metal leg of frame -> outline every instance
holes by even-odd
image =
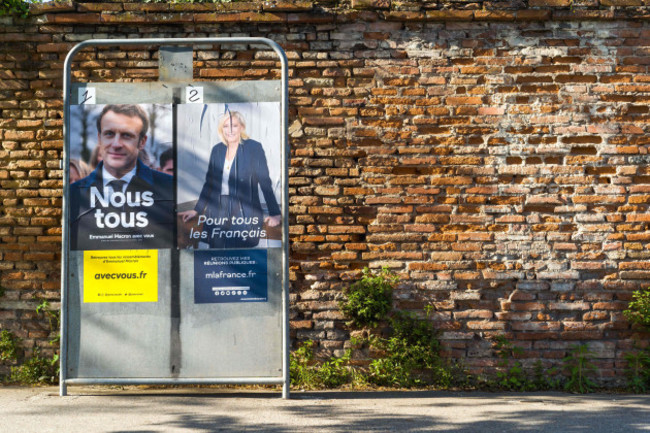
[[[290,393],[290,379],[287,379],[283,385],[282,394],[282,398],[285,399],[289,399],[291,398]]]

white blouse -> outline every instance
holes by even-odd
[[[226,158],[224,161],[224,166],[222,178],[221,195],[229,195],[229,179],[231,170],[234,164],[235,158],[229,162]]]

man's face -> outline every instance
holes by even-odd
[[[111,111],[107,111],[101,119],[101,130],[98,135],[98,144],[100,146],[100,152],[104,165],[109,173],[115,177],[120,178],[135,167],[139,152],[144,147],[146,140],[146,136],[140,138],[140,133],[143,126],[142,120],[137,116],[131,117]]]

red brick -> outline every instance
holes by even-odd
[[[100,24],[101,20],[101,15],[98,13],[58,13],[56,14],[48,14],[47,18],[49,22],[59,24]]]
[[[432,21],[471,21],[474,16],[473,11],[469,10],[430,10],[426,12],[426,19]]]
[[[573,344],[589,339],[603,359],[628,346],[633,332],[623,316],[634,290],[650,285],[648,214],[650,199],[650,170],[642,163],[650,140],[645,135],[648,110],[644,95],[650,91],[647,32],[640,24],[636,0],[617,0],[572,8],[565,0],[537,0],[528,7],[472,9],[460,4],[435,10],[429,5],[366,1],[363,10],[325,2],[235,2],[231,4],[105,3],[60,4],[34,8],[42,15],[24,25],[12,20],[0,37],[7,47],[0,55],[0,281],[8,300],[57,299],[60,269],[62,112],[60,81],[63,56],[89,28],[105,21],[101,31],[111,38],[128,36],[118,23],[134,23],[142,35],[177,36],[179,24],[191,24],[192,32],[211,33],[215,23],[237,25],[240,34],[277,34],[290,59],[290,228],[291,334],[295,339],[316,338],[324,355],[344,348],[348,336],[338,302],[342,289],[358,279],[361,268],[389,266],[400,274],[394,306],[422,313],[426,304],[434,308],[429,317],[444,334],[445,354],[452,354],[482,374],[491,372],[499,361],[490,354],[476,354],[477,339],[502,335],[524,348],[523,359],[559,362]],[[76,56],[75,81],[156,81],[158,73],[154,48],[137,47],[127,50],[85,50]],[[270,52],[223,45],[218,53],[198,53],[195,60],[198,79],[227,80],[277,78],[277,58]],[[23,333],[32,346],[47,346],[47,337],[35,316],[11,311],[0,320]],[[573,37],[546,23],[550,20],[574,20],[615,19],[601,32],[585,31]],[[422,21],[464,32],[455,49],[423,37]],[[542,36],[526,46],[527,56],[514,60],[507,55],[519,50],[512,42],[533,30]],[[601,363],[601,377],[622,377],[624,366]],[[615,58],[592,48],[612,45],[616,41]],[[506,41],[496,48],[488,44],[490,38]],[[62,43],[61,34],[75,36]],[[461,23],[481,20],[481,26]]]

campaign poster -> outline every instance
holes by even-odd
[[[160,249],[173,247],[174,209],[172,104],[129,104],[107,105],[85,104],[71,106],[70,156],[69,177],[69,216],[70,250]]]
[[[177,109],[178,130],[177,191],[177,246],[182,249],[220,249],[224,250],[281,247],[282,233],[281,199],[282,195],[281,109],[279,102],[180,104]]]
[[[158,302],[158,250],[134,250],[130,251],[118,250],[99,250],[95,251],[84,251],[83,303],[134,302]]]
[[[267,286],[267,251],[263,249],[251,249],[253,250],[213,251],[200,250],[194,252],[194,276],[195,304],[211,303],[258,302],[264,302],[268,301]]]

